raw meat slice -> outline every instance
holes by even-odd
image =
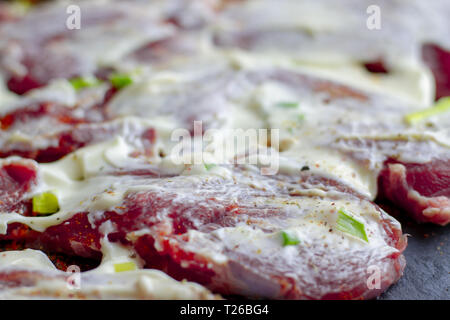
[[[150,127],[134,127],[125,120],[107,121],[102,104],[96,105],[88,109],[73,108],[54,103],[45,102],[43,103],[35,103],[23,108],[16,109],[0,118],[1,129],[0,134],[0,157],[5,158],[9,156],[19,156],[35,160],[42,163],[53,162],[82,147],[108,140],[121,133],[127,132],[126,136],[130,139],[138,139],[143,143],[141,153],[151,154],[156,138],[156,131]]]
[[[7,161],[3,163],[0,169],[0,212],[10,212],[14,211],[20,213],[24,213],[29,211],[30,203],[29,201],[24,201],[27,192],[36,184],[37,180],[36,166],[32,161],[24,160],[17,160],[15,161]]]
[[[42,270],[35,266],[26,268],[19,265],[12,268],[0,267],[0,299],[114,299],[218,299],[219,297],[214,295],[206,289],[194,283],[178,282],[157,270],[143,270],[113,274],[89,272],[80,274],[68,273],[54,269],[50,266]],[[0,258],[4,255],[11,255],[11,253],[0,253]],[[32,250],[27,250],[19,253],[27,253]]]
[[[412,128],[407,126],[403,117],[411,111],[407,106],[396,100],[317,78],[310,77],[284,70],[248,72],[245,79],[259,85],[269,81],[282,84],[297,93],[300,104],[298,108],[311,117],[318,117],[312,128],[305,124],[300,125],[299,133],[291,134],[287,139],[298,137],[298,143],[306,148],[311,144],[316,148],[336,148],[340,152],[348,154],[364,168],[378,178],[379,196],[387,198],[419,222],[431,222],[444,225],[449,222],[448,208],[449,202],[448,186],[450,182],[447,177],[450,166],[449,158],[450,152],[447,146],[448,129],[444,123],[438,123],[429,128]],[[311,95],[315,102],[320,99],[324,105],[322,114],[316,115],[308,110]],[[384,164],[388,159],[397,159],[398,165]],[[402,178],[401,164],[405,166],[407,181]],[[304,135],[310,137],[306,143],[301,140]],[[384,114],[389,114],[390,122],[385,121]],[[274,113],[271,118],[280,117]]]
[[[109,240],[133,247],[151,268],[159,268],[178,279],[186,278],[203,284],[215,292],[264,298],[321,299],[354,299],[375,297],[400,277],[404,266],[404,259],[401,253],[406,245],[406,239],[402,234],[398,223],[366,199],[339,190],[348,190],[337,182],[326,187],[327,180],[318,178],[317,189],[312,184],[315,179],[308,179],[308,184],[302,184],[306,176],[262,176],[252,167],[238,167],[233,170],[231,179],[218,176],[183,176],[161,179],[142,179],[142,191],[137,187],[126,193],[124,200],[112,210],[100,214],[96,210],[78,213],[64,223],[49,227],[43,234],[32,230],[21,237],[30,244],[81,256],[98,258],[102,249],[100,238],[107,236]],[[363,222],[369,239],[367,243],[338,230],[336,226],[337,212],[342,206]],[[301,238],[298,245],[284,247],[281,235],[285,230]],[[379,285],[376,289],[370,287],[368,265],[381,273]],[[12,239],[16,229],[12,225],[9,234],[0,238]]]
[[[6,76],[9,89],[19,94],[23,94],[32,89],[44,86],[54,79],[61,78],[69,79],[76,76],[91,75],[98,71],[101,62],[105,65],[111,64],[139,47],[145,43],[162,38],[173,32],[163,21],[165,17],[161,9],[152,4],[144,4],[137,2],[124,4],[119,2],[106,7],[98,3],[87,2],[79,5],[83,13],[82,28],[74,29],[67,28],[66,23],[68,18],[66,5],[62,4],[44,5],[34,10],[20,19],[2,24],[0,28],[0,34],[3,41],[0,47],[1,56],[0,67]],[[121,42],[121,46],[116,45],[119,38]],[[105,57],[107,52],[110,58]]]
[[[426,63],[431,70],[435,79],[436,91],[435,99],[437,100],[441,98],[446,96],[450,96],[450,52],[434,44],[426,44],[423,46],[422,53],[424,62]]]
[[[442,225],[447,225],[450,221],[450,160],[441,160],[437,159],[426,163],[403,163],[396,161],[388,161],[380,174],[379,180],[380,198],[386,198],[407,211],[417,222],[429,222]]]

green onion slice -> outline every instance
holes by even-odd
[[[299,104],[298,102],[280,102],[276,104],[278,107],[287,108],[296,108],[300,105]]]
[[[355,219],[345,212],[344,209],[339,209],[338,212],[337,224],[336,228],[341,231],[349,234],[363,240],[363,241],[368,242],[370,242],[369,241],[366,234],[364,224]]]
[[[206,170],[208,170],[208,171],[217,166],[215,165],[217,164],[204,164]]]
[[[118,73],[111,75],[110,80],[110,81],[114,88],[119,89],[121,89],[133,83],[133,79],[132,79],[131,75],[125,74],[119,74]]]
[[[295,237],[291,236],[291,235],[284,231],[281,232],[281,233],[283,240],[283,246],[296,245],[300,243],[300,240]]]
[[[32,208],[33,212],[44,215],[56,213],[59,209],[58,199],[57,199],[56,195],[51,192],[47,192],[39,194],[33,197],[32,202]]]
[[[409,124],[411,125],[421,121],[432,116],[447,112],[450,112],[450,97],[443,97],[437,101],[433,107],[420,111],[415,112],[407,115],[405,117],[405,121]]]
[[[101,81],[95,78],[81,77],[77,77],[69,80],[70,83],[76,91],[89,87],[93,87],[98,85],[102,82]]]
[[[116,273],[121,272],[131,271],[137,269],[137,268],[134,262],[123,262],[125,263],[120,263],[114,264],[114,270]]]

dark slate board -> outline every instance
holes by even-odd
[[[407,247],[404,254],[406,258],[406,267],[402,278],[377,299],[386,300],[394,300],[419,299],[423,300],[436,299],[450,299],[450,226],[443,227],[427,224],[418,225],[408,218],[400,217],[396,218],[401,222],[404,233],[410,234]]]

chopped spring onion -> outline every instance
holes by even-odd
[[[12,5],[14,9],[15,10],[19,13],[25,13],[32,9],[33,5],[34,5],[33,1],[29,0],[17,0],[12,2]]]
[[[299,104],[298,102],[280,102],[276,104],[278,107],[289,108],[297,108]]]
[[[32,202],[32,208],[33,212],[44,215],[56,213],[59,209],[58,199],[57,199],[56,195],[51,192],[47,192],[39,194],[33,197]]]
[[[300,243],[300,240],[288,234],[287,232],[283,231],[281,233],[283,240],[283,246],[294,245],[296,245]]]
[[[420,111],[409,114],[405,116],[405,120],[409,125],[414,124],[425,119],[435,115],[446,112],[450,112],[450,97],[443,97],[437,101],[433,107]]]
[[[207,171],[208,170],[209,171],[210,170],[215,167],[216,167],[216,164],[204,164],[204,165]]]
[[[136,269],[136,266],[134,262],[123,262],[125,263],[120,263],[114,264],[114,271],[118,273],[119,272],[131,271]]]
[[[95,78],[81,77],[77,77],[69,80],[70,83],[76,91],[78,91],[84,88],[97,86],[98,85],[102,82],[101,81]]]
[[[127,74],[121,74],[115,73],[117,74],[113,74],[110,78],[111,84],[117,89],[121,89],[133,83],[133,80],[131,76]]]
[[[343,210],[345,209],[339,209],[338,211],[337,226],[336,228],[341,231],[361,239],[367,242],[369,242],[365,231],[364,224],[358,221],[349,215]]]

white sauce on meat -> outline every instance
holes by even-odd
[[[57,270],[43,252],[35,250],[28,249],[21,251],[0,252],[0,273],[16,271],[34,272],[35,276],[30,277],[36,279],[32,285],[14,288],[7,290],[0,290],[0,299],[42,299],[47,298],[66,299],[71,298],[94,299],[215,299],[218,298],[204,288],[197,284],[185,281],[177,281],[158,270],[145,269],[116,273],[103,269],[95,269],[87,272],[83,272],[79,278],[73,273],[67,273]],[[111,262],[115,261],[113,256],[108,256]]]

